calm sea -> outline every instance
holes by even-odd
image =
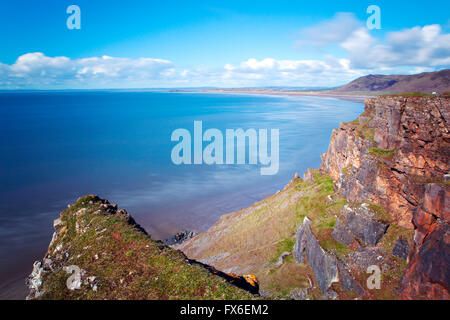
[[[318,168],[321,154],[327,150],[332,129],[338,127],[340,122],[354,120],[363,110],[363,104],[327,98],[213,94],[112,91],[67,91],[63,92],[4,92],[0,94],[0,298],[24,298],[23,278],[31,271],[33,261],[42,257],[52,236],[52,222],[67,205],[83,195],[96,194],[126,209],[156,239],[165,238],[182,229],[203,231],[209,227],[223,214],[248,206],[283,187],[298,172],[301,176],[308,167]],[[170,141],[172,131],[178,128],[185,128],[193,132],[193,120],[202,120],[204,130],[211,128],[224,129],[277,128],[280,132],[280,165],[278,175],[261,177],[259,167],[250,165],[216,166],[201,165],[177,166],[171,162],[171,150],[176,143]]]

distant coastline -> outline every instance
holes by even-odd
[[[170,92],[206,93],[221,94],[242,94],[261,95],[284,96],[309,96],[327,98],[332,98],[339,99],[347,101],[363,103],[365,99],[376,97],[376,94],[362,94],[344,93],[329,91],[284,91],[275,89],[257,88],[229,88],[225,89],[207,89],[198,91],[178,90],[174,90]]]
[[[168,92],[211,93],[236,94],[247,94],[281,96],[310,96],[326,98],[334,98],[354,102],[364,103],[365,99],[376,97],[380,95],[405,94],[420,95],[420,94],[429,95],[442,94],[446,95],[450,90],[449,82],[450,76],[450,69],[446,69],[434,72],[427,72],[411,75],[369,75],[358,78],[343,86],[337,87],[270,87],[216,88],[199,88],[195,89],[183,88],[173,89]]]

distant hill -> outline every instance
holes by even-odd
[[[349,92],[362,91],[366,92],[377,91],[397,93],[410,92],[417,92],[428,93],[437,92],[442,93],[450,90],[450,69],[446,69],[440,71],[423,73],[412,75],[370,75],[359,78],[333,91],[338,92]]]

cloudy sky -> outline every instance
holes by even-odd
[[[142,1],[28,0],[0,2],[0,89],[126,88],[215,86],[222,87],[255,86],[337,86],[369,73],[392,74],[408,74],[450,68],[450,22],[448,1],[283,1],[237,1],[231,0],[187,1]],[[81,10],[81,30],[67,29],[67,6],[77,4]],[[366,12],[369,5],[378,5],[381,10],[381,29],[368,30],[366,22],[370,15]]]

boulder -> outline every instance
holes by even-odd
[[[341,214],[345,217],[346,223],[346,227],[352,235],[362,241],[366,245],[375,246],[385,234],[389,224],[380,222],[375,219],[375,213],[371,211],[368,207],[363,205],[353,208],[347,205],[342,209]]]
[[[197,235],[197,233],[190,231],[184,230],[175,234],[175,235],[168,239],[163,240],[163,241],[166,245],[173,246],[178,245],[192,238]]]
[[[345,245],[349,246],[354,242],[354,238],[345,226],[341,219],[337,218],[336,223],[333,229],[332,236],[335,240]]]

